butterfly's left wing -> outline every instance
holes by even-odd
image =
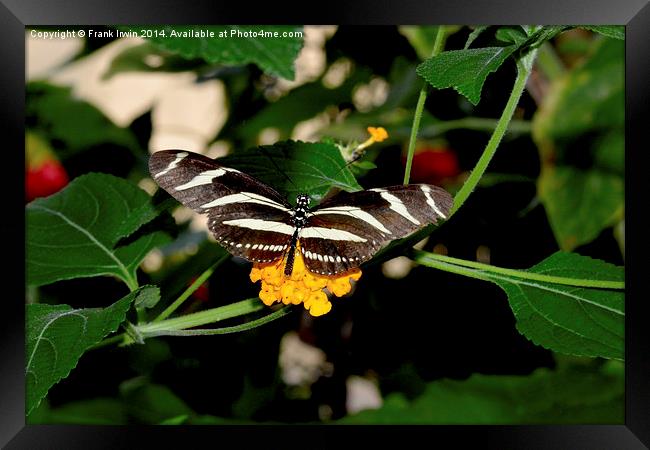
[[[165,150],[156,152],[150,158],[149,167],[152,177],[160,186],[181,203],[199,213],[208,214],[208,226],[221,245],[235,255],[257,262],[273,261],[282,257],[288,248],[294,229],[292,224],[291,207],[282,196],[269,186],[243,172],[217,164],[214,160],[199,154],[178,150]]]
[[[323,274],[335,274],[347,271],[358,266],[370,258],[383,246],[390,241],[404,237],[429,224],[434,224],[448,216],[453,200],[450,194],[440,187],[424,184],[414,184],[374,189],[352,193],[342,192],[322,203],[309,214],[307,222],[300,235],[301,251],[307,267],[310,271]]]

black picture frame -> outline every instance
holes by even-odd
[[[328,448],[350,442],[349,434],[355,433],[364,446],[376,441],[389,445],[401,442],[435,446],[448,439],[457,448],[473,443],[501,448],[579,448],[634,449],[650,447],[650,339],[647,328],[648,302],[642,286],[647,232],[642,218],[645,190],[641,186],[648,150],[645,128],[650,124],[648,85],[650,78],[650,7],[648,0],[605,1],[549,0],[539,2],[504,0],[497,2],[462,0],[424,3],[413,0],[387,1],[330,2],[305,9],[305,4],[290,5],[273,2],[252,5],[242,2],[173,1],[77,0],[62,3],[31,0],[3,0],[0,6],[1,61],[5,63],[1,71],[2,101],[0,105],[5,142],[2,163],[5,213],[0,226],[9,251],[5,253],[3,323],[0,328],[1,380],[0,446],[13,449],[66,448],[137,448],[185,446],[200,439],[212,446],[222,445],[234,438],[237,446],[248,448],[255,440],[265,445]],[[16,150],[24,145],[25,26],[37,25],[178,23],[345,24],[626,24],[626,230],[629,237],[625,258],[626,272],[626,400],[624,425],[503,426],[349,427],[331,426],[153,427],[118,427],[25,425],[24,402],[24,270],[20,263],[25,257],[24,238],[25,228],[23,195],[20,187],[24,185],[24,157]]]

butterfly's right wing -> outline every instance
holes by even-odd
[[[388,187],[350,193],[342,192],[321,203],[310,212],[306,226],[302,229],[300,237],[301,251],[305,258],[305,264],[310,271],[329,275],[344,272],[356,267],[369,259],[389,241],[402,238],[430,224],[434,224],[448,216],[453,200],[450,194],[440,187],[424,184],[413,184]]]
[[[166,191],[184,205],[199,213],[208,214],[208,226],[220,244],[232,253],[252,261],[262,262],[276,260],[282,257],[290,242],[294,229],[292,222],[291,207],[282,196],[269,186],[250,176],[237,170],[219,165],[214,160],[192,152],[177,150],[166,150],[154,153],[149,160],[149,169],[154,180]]]

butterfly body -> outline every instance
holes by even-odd
[[[452,202],[451,196],[443,189],[433,185],[419,184],[373,189],[351,193],[340,192],[311,209],[309,195],[299,194],[294,208],[273,188],[238,170],[221,166],[211,159],[201,155],[179,150],[166,150],[154,153],[151,157],[149,167],[154,180],[171,195],[185,205],[200,213],[208,215],[208,226],[220,244],[233,254],[255,262],[272,262],[286,257],[285,274],[290,275],[298,247],[308,271],[324,275],[340,274],[355,268],[372,257],[382,246],[395,239],[401,238],[448,215]]]

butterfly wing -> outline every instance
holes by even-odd
[[[423,184],[415,184],[373,189],[352,193],[342,192],[322,203],[310,213],[305,227],[300,233],[301,251],[307,267],[310,271],[325,274],[334,274],[344,272],[356,267],[370,258],[389,241],[404,237],[429,224],[434,224],[448,216],[453,200],[450,194],[440,187]]]
[[[237,170],[219,165],[214,160],[192,152],[177,150],[166,150],[154,153],[149,160],[149,170],[154,180],[166,191],[184,205],[199,213],[208,215],[208,227],[222,246],[235,255],[254,261],[261,262],[272,261],[281,258],[288,247],[294,230],[291,220],[290,206],[280,194],[269,186],[250,176]]]

